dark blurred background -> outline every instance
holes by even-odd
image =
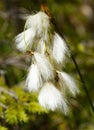
[[[52,15],[55,19],[57,25],[59,29],[63,34],[73,53],[77,62],[86,84],[88,91],[93,103],[94,101],[94,0],[47,0],[43,1],[37,0],[0,0],[0,90],[4,87],[3,93],[0,92],[0,130],[5,130],[9,129],[16,130],[70,130],[94,130],[94,114],[91,109],[88,99],[80,82],[80,90],[81,92],[75,99],[71,98],[71,111],[69,115],[65,117],[62,113],[54,112],[47,112],[40,110],[41,112],[38,111],[37,106],[32,111],[30,108],[30,111],[25,108],[23,104],[19,104],[21,108],[20,113],[24,113],[18,118],[16,111],[16,107],[19,111],[17,100],[16,102],[14,98],[12,101],[11,94],[9,98],[9,94],[5,92],[6,90],[15,92],[21,98],[19,99],[27,104],[29,99],[32,104],[33,96],[31,101],[29,98],[30,94],[18,88],[23,88],[24,81],[26,77],[27,71],[30,64],[30,57],[17,51],[15,45],[14,41],[14,37],[23,30],[25,21],[24,22],[24,17],[28,14],[32,14],[40,10],[40,2],[46,3],[50,10]],[[68,66],[66,63],[66,70],[71,73],[79,80],[80,80],[75,67],[70,59]],[[15,116],[13,117],[11,116],[11,112]],[[13,122],[9,120],[14,120]]]

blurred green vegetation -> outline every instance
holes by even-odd
[[[71,102],[70,111],[69,115],[65,116],[59,112],[51,112],[46,110],[39,105],[37,101],[37,93],[30,93],[25,90],[24,87],[25,80],[29,65],[30,65],[30,56],[17,52],[14,41],[14,37],[23,30],[25,20],[24,22],[23,17],[29,13],[29,14],[40,10],[40,4],[39,0],[0,0],[0,130],[34,130],[32,129],[39,130],[94,130],[94,114],[91,109],[87,97],[81,84],[80,89],[81,92],[75,99],[71,97],[70,102]],[[56,21],[58,27],[63,34],[67,42],[70,46],[73,52],[82,74],[86,83],[92,102],[94,102],[94,44],[94,0],[83,0],[85,1],[79,0],[45,0],[45,1],[51,12]],[[79,77],[75,68],[75,67],[70,59],[65,69],[73,74],[79,81]]]

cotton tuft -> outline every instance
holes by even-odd
[[[45,39],[45,42],[48,42],[49,40],[49,29],[50,31],[52,27],[51,27],[50,23],[50,19],[46,13],[45,15],[45,13],[41,11],[37,13],[37,14],[29,16],[26,21],[25,27],[26,29],[31,28],[33,28],[34,29],[36,33],[36,37],[41,38],[42,37],[44,41]]]
[[[26,85],[27,89],[31,92],[38,92],[38,101],[41,106],[52,111],[58,110],[64,112],[62,113],[67,114],[69,110],[69,102],[67,97],[68,95],[67,94],[74,97],[78,92],[79,94],[79,90],[75,81],[70,75],[65,72],[63,72],[63,68],[66,60],[66,56],[70,56],[70,52],[67,46],[65,41],[55,30],[53,24],[52,26],[51,18],[45,12],[41,11],[40,11],[35,14],[31,15],[27,17],[23,32],[19,34],[15,37],[15,41],[17,49],[25,53],[28,52],[32,58],[32,62],[27,75],[26,81]]]
[[[36,64],[32,64],[29,70],[29,71],[26,81],[26,85],[29,91],[38,91],[40,87],[41,87],[43,82],[42,81],[41,75],[39,71],[38,66]]]
[[[23,52],[25,52],[29,50],[31,50],[33,43],[34,45],[35,39],[35,30],[33,30],[30,28],[27,30],[26,30],[15,37],[15,42],[17,43],[17,47],[16,45],[17,49],[18,49]]]
[[[47,30],[50,25],[49,16],[44,13],[45,12],[40,11],[39,12],[30,16],[28,16],[26,21],[25,28],[27,29],[33,27],[31,28],[36,28],[36,31],[40,31],[40,33],[44,31],[43,28],[45,28]],[[40,30],[41,27],[41,32]]]
[[[56,32],[53,38],[53,47],[52,54],[53,58],[55,61],[56,62],[59,64],[62,64],[65,59],[65,55],[68,54],[68,49],[64,40],[65,39],[62,39]]]
[[[73,96],[76,96],[77,93],[79,93],[79,90],[76,84],[76,82],[71,76],[64,72],[59,72],[58,70],[59,82],[61,86],[61,88],[63,88],[66,92],[70,92]]]
[[[42,107],[49,109],[53,111],[57,109],[62,110],[64,113],[65,115],[68,111],[68,108],[65,100],[61,93],[52,83],[48,82],[46,83],[45,83],[40,92],[39,95],[38,99],[40,104],[42,105],[40,106],[44,106]]]
[[[54,79],[54,71],[53,67],[49,61],[46,57],[46,56],[43,55],[38,53],[34,53],[34,57],[37,65],[44,80],[46,81],[52,79]]]

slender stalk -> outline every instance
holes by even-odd
[[[92,110],[94,113],[94,107],[90,96],[87,88],[83,77],[80,70],[78,65],[72,52],[68,44],[66,45],[68,46],[71,56],[71,58],[74,64],[79,75],[80,79],[82,83],[83,88],[85,92],[89,102]],[[54,19],[52,17],[52,22],[55,27],[55,29],[61,36],[62,37],[63,37],[66,42],[65,38],[64,38],[62,33],[58,28]]]
[[[91,107],[93,112],[94,112],[94,107],[90,96],[87,88],[84,80],[80,70],[76,61],[71,51],[71,57],[74,64],[78,73],[83,86],[83,88],[85,92]],[[69,49],[70,49],[70,48],[69,47]]]
[[[91,107],[91,108],[94,113],[94,107],[90,96],[87,88],[83,77],[80,70],[78,65],[72,52],[68,44],[66,45],[68,46],[71,56],[71,58],[74,64],[79,75],[80,79],[82,83],[83,88],[87,97]],[[41,4],[41,9],[48,15],[49,15],[51,22],[54,26],[56,31],[60,34],[62,38],[64,38],[65,42],[66,41],[64,37],[63,36],[62,32],[60,31],[56,24],[55,19],[54,19],[49,11],[49,8],[45,5],[44,7],[44,3],[42,6]]]

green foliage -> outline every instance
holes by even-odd
[[[1,126],[0,125],[0,130],[8,130],[8,128]]]
[[[44,113],[48,113],[48,111],[42,107],[37,103],[36,102],[32,102],[28,104],[26,109],[28,109],[26,110],[30,113],[36,113],[40,114]]]
[[[32,130],[30,129],[41,130],[43,129],[48,130],[94,130],[94,117],[91,110],[84,91],[80,86],[81,93],[76,99],[70,98],[69,101],[71,104],[69,116],[65,116],[61,113],[57,112],[50,112],[45,109],[38,104],[37,97],[37,93],[27,92],[25,87],[25,81],[27,73],[28,67],[31,61],[30,56],[18,53],[15,47],[14,41],[13,40],[15,35],[19,33],[23,29],[23,25],[24,21],[21,17],[28,13],[32,13],[39,10],[40,5],[37,0],[28,0],[28,2],[25,0],[4,0],[6,1],[1,0],[0,3],[0,130]],[[76,59],[84,78],[87,85],[88,90],[94,102],[94,87],[93,89],[94,81],[94,41],[93,37],[94,33],[94,11],[93,9],[94,1],[92,0],[83,1],[79,0],[46,0],[47,4],[50,9],[53,16],[56,20],[56,24],[63,33],[72,50],[74,53]],[[67,71],[72,72],[79,81],[79,77],[73,64],[70,60],[67,64]],[[21,13],[23,15],[17,15]]]
[[[17,110],[13,108],[8,108],[5,113],[6,121],[11,124],[17,124],[18,122],[17,116],[18,114],[17,115]]]
[[[15,124],[22,123],[26,123],[28,120],[28,116],[23,108],[20,106],[19,108],[11,107],[8,108],[5,112],[6,121],[10,124]]]
[[[3,103],[1,104],[0,105],[0,118],[2,119],[4,118],[6,122],[7,123],[11,125],[14,125],[26,123],[30,120],[33,118],[31,118],[32,114],[37,114],[35,113],[39,114],[48,113],[48,111],[39,105],[37,101],[37,93],[30,93],[26,91],[18,85],[14,87],[12,88],[14,89],[9,89],[8,86],[2,87],[0,87],[1,93],[0,99],[0,103]],[[4,84],[2,78],[1,77],[1,84],[5,85]]]

